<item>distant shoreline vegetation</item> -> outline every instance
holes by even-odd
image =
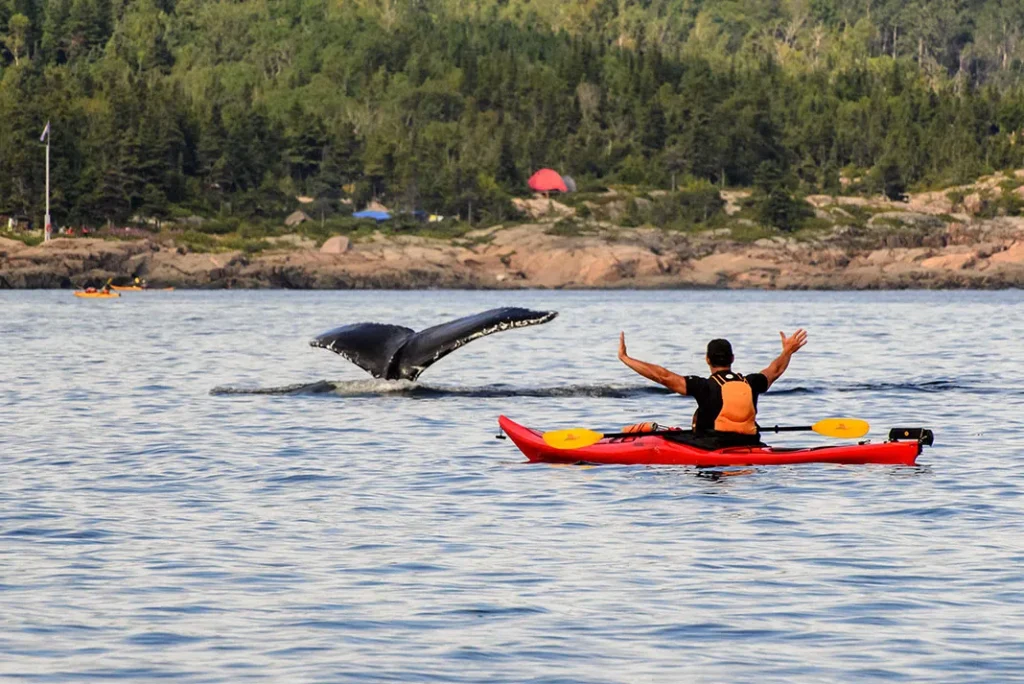
[[[56,225],[125,225],[135,216],[175,222],[195,215],[217,219],[229,232],[279,221],[298,207],[297,196],[314,199],[305,212],[326,226],[376,199],[393,209],[418,209],[481,223],[505,222],[516,215],[510,200],[527,193],[526,178],[543,165],[574,176],[585,194],[615,184],[650,189],[684,186],[677,202],[653,201],[625,220],[703,222],[720,213],[720,201],[710,187],[752,186],[751,211],[758,222],[789,230],[813,218],[799,198],[810,193],[887,194],[958,185],[994,171],[1024,167],[1024,5],[987,0],[970,5],[944,0],[910,4],[897,1],[795,0],[770,5],[749,0],[656,0],[646,3],[421,0],[211,2],[204,0],[0,0],[0,213],[42,222],[44,159],[38,135],[51,120],[53,212]]]

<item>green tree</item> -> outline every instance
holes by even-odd
[[[11,54],[16,65],[20,63],[20,59],[24,55],[30,42],[31,30],[31,26],[29,18],[23,14],[15,13],[10,18],[7,25],[8,29],[2,41],[6,48]]]
[[[793,197],[792,190],[794,183],[792,175],[782,169],[775,162],[765,161],[759,165],[755,178],[754,205],[760,222],[784,231],[794,231],[814,213],[806,203]]]
[[[868,186],[870,190],[883,194],[892,201],[905,201],[907,186],[902,168],[894,155],[886,155],[872,170],[868,177]]]

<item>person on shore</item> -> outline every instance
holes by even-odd
[[[635,372],[682,395],[695,397],[698,407],[693,419],[693,434],[712,448],[760,444],[759,431],[756,421],[757,399],[786,371],[793,355],[807,343],[807,332],[799,328],[791,337],[781,332],[782,352],[770,365],[760,372],[745,376],[732,370],[734,358],[731,344],[726,339],[714,339],[707,344],[706,361],[710,370],[710,377],[681,376],[662,367],[628,357],[624,333],[620,333],[618,358]]]

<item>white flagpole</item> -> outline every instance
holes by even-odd
[[[44,241],[49,241],[51,238],[52,228],[50,212],[50,137],[49,122],[47,123],[46,146],[46,208],[44,234]]]

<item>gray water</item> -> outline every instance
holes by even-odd
[[[0,292],[0,678],[13,681],[89,680],[495,682],[1006,681],[1024,678],[1024,487],[1021,410],[1024,400],[1021,293],[743,293],[679,292],[185,292],[128,294],[116,301],[77,300],[68,292]],[[558,467],[528,464],[511,442],[494,440],[499,413],[538,428],[614,428],[638,420],[686,423],[692,400],[659,392],[616,360],[617,334],[625,329],[631,355],[686,373],[703,372],[703,346],[712,336],[732,339],[740,372],[760,371],[779,351],[778,331],[807,327],[811,341],[760,405],[761,423],[804,424],[835,415],[863,418],[880,441],[891,426],[931,426],[937,439],[913,467],[808,465],[708,471],[677,467]],[[342,323],[373,319],[420,327],[503,304],[556,309],[561,315],[548,325],[502,333],[474,342],[428,369],[418,384],[377,382],[338,356],[306,345],[312,336]],[[775,444],[821,444],[825,437],[789,434]]]

